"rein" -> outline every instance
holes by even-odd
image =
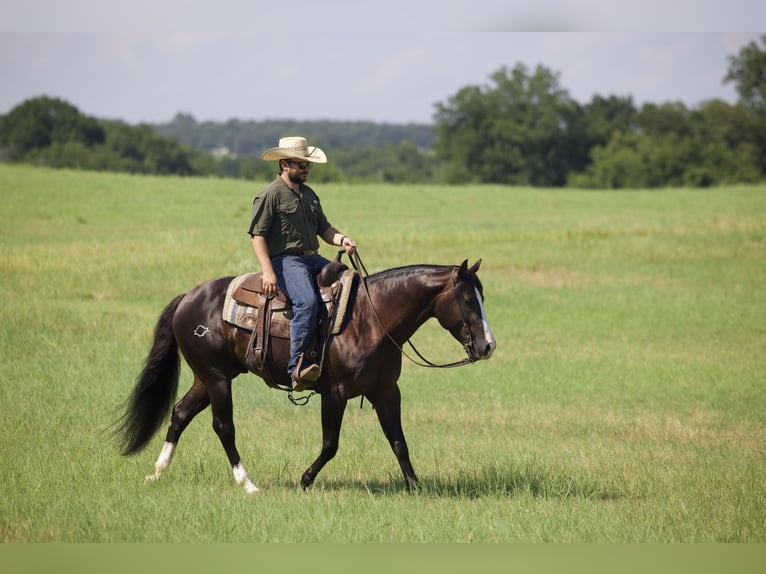
[[[428,368],[453,368],[476,362],[469,357],[467,357],[461,360],[443,364],[436,364],[427,359],[419,352],[409,338],[406,342],[418,357],[420,361],[413,359],[393,337],[384,326],[373,304],[367,283],[367,278],[369,274],[360,257],[356,249],[349,256],[352,266],[360,274],[360,279],[374,315],[379,324],[388,338],[401,353],[410,361],[416,365]],[[467,354],[469,346],[474,344],[462,309],[458,302],[458,306],[463,316],[463,326],[468,334],[467,339],[462,342]],[[454,280],[451,275],[451,280],[453,291],[455,287]]]

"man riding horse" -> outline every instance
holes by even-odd
[[[401,394],[398,384],[402,363],[404,343],[431,317],[464,347],[465,359],[440,366],[422,359],[428,367],[451,367],[491,358],[496,345],[484,308],[484,290],[477,274],[481,260],[469,267],[467,259],[460,265],[413,265],[386,270],[359,279],[359,290],[350,307],[350,315],[328,345],[321,374],[317,365],[301,366],[315,330],[319,304],[314,277],[328,261],[317,254],[318,236],[357,257],[355,242],[335,229],[325,217],[316,194],[305,183],[311,164],[327,161],[323,151],[307,146],[305,138],[282,138],[278,146],[263,153],[263,159],[280,161],[280,175],[254,199],[250,230],[253,249],[263,270],[262,282],[268,296],[276,295],[277,285],[292,301],[291,342],[277,338],[269,354],[275,381],[302,390],[312,382],[321,398],[322,443],[319,455],[300,477],[301,487],[310,488],[319,472],[337,453],[343,416],[349,399],[362,396],[372,403],[380,425],[397,459],[408,491],[419,485],[411,462],[401,420]],[[156,480],[171,464],[181,435],[197,415],[211,406],[214,429],[225,452],[236,482],[252,494],[259,491],[247,472],[236,445],[233,412],[232,380],[248,370],[248,352],[252,347],[253,332],[229,322],[223,313],[235,277],[227,276],[206,281],[169,301],[158,319],[152,346],[117,429],[124,441],[123,454],[131,455],[145,448],[170,414],[165,440],[149,480]],[[191,387],[174,406],[180,371],[179,353],[195,375]]]
[[[314,278],[329,261],[318,253],[318,236],[329,244],[343,247],[349,255],[356,249],[356,243],[331,225],[324,214],[317,194],[305,184],[313,163],[327,163],[326,155],[319,147],[308,147],[306,137],[287,137],[279,139],[279,146],[264,151],[261,158],[268,161],[278,160],[280,170],[275,180],[255,197],[252,208],[252,218],[249,230],[253,250],[262,270],[264,295],[274,297],[278,287],[292,301],[293,317],[290,324],[290,358],[287,368],[293,389],[298,391],[310,388],[320,375],[319,366],[305,355],[316,328],[320,302]]]

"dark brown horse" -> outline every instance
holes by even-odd
[[[322,374],[317,384],[317,392],[321,395],[322,447],[319,456],[302,475],[301,484],[305,488],[311,485],[322,468],[337,452],[342,421],[348,399],[362,395],[373,405],[384,433],[397,457],[408,491],[417,484],[401,425],[400,392],[397,382],[401,372],[402,346],[428,318],[433,317],[463,345],[468,356],[466,362],[490,358],[496,346],[483,308],[483,288],[476,274],[480,260],[469,269],[466,261],[460,266],[417,265],[392,269],[369,276],[356,292],[350,317],[341,331],[330,339]],[[162,425],[175,399],[179,375],[178,348],[193,371],[194,381],[186,395],[173,407],[171,420],[161,452],[155,464],[155,473],[146,479],[156,479],[170,464],[180,436],[194,417],[210,405],[213,413],[213,427],[221,442],[232,467],[235,480],[250,493],[259,491],[248,475],[235,445],[231,381],[246,370],[244,366],[250,333],[223,321],[222,310],[231,276],[207,281],[170,302],[159,317],[151,350],[131,396],[119,430],[124,438],[123,454],[133,454],[144,448]],[[273,339],[270,353],[271,371],[281,384],[288,385],[286,367],[289,352],[288,341]]]

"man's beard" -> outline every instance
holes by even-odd
[[[296,184],[303,184],[307,180],[308,174],[288,174],[288,179],[289,177],[290,181]]]

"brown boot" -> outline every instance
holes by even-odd
[[[293,374],[292,379],[292,387],[294,391],[301,391],[313,388],[313,384],[318,380],[320,374],[320,370],[319,366],[315,364],[312,364],[307,367],[302,369],[298,368]]]

